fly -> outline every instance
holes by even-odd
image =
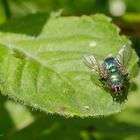
[[[93,55],[84,55],[83,59],[85,64],[96,73],[100,77],[99,79],[103,85],[103,86],[107,86],[108,91],[110,92],[113,98],[113,102],[116,101],[120,101],[120,102],[126,99],[127,99],[127,97],[129,89],[129,80],[127,70],[128,64],[131,59],[132,55],[132,48],[128,45],[124,45],[118,53],[116,57],[109,57],[105,59],[102,63],[99,63]]]

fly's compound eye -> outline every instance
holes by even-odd
[[[115,92],[115,86],[113,85],[110,86],[110,91],[113,92]]]
[[[121,90],[124,90],[126,86],[124,85],[126,84],[121,84],[120,87]]]

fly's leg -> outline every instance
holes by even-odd
[[[114,105],[116,100],[116,96],[114,96],[114,94],[110,92],[111,96],[112,94],[113,101],[112,105]]]
[[[99,80],[102,84],[102,86],[105,86],[106,79],[102,78],[99,79]]]
[[[127,92],[129,91],[124,91],[123,95],[126,100],[128,100],[127,96]]]
[[[113,100],[113,106],[115,102],[117,102],[121,103],[122,102],[122,98],[120,97],[122,97],[120,93],[115,94],[110,92],[112,96]]]

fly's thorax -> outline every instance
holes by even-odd
[[[118,67],[114,66],[112,66],[108,71],[108,73],[113,74],[119,73],[119,71]]]
[[[118,68],[119,66],[118,62],[116,61],[114,57],[109,57],[105,59],[103,64],[103,68],[109,70],[113,67],[114,67]]]

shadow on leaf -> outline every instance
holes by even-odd
[[[26,34],[32,36],[38,36],[42,30],[42,29],[44,25],[48,19],[49,18],[49,14],[45,13],[39,13],[35,14],[31,14],[20,18],[10,20],[9,22],[0,26],[0,31],[3,32],[8,32],[22,34]]]

